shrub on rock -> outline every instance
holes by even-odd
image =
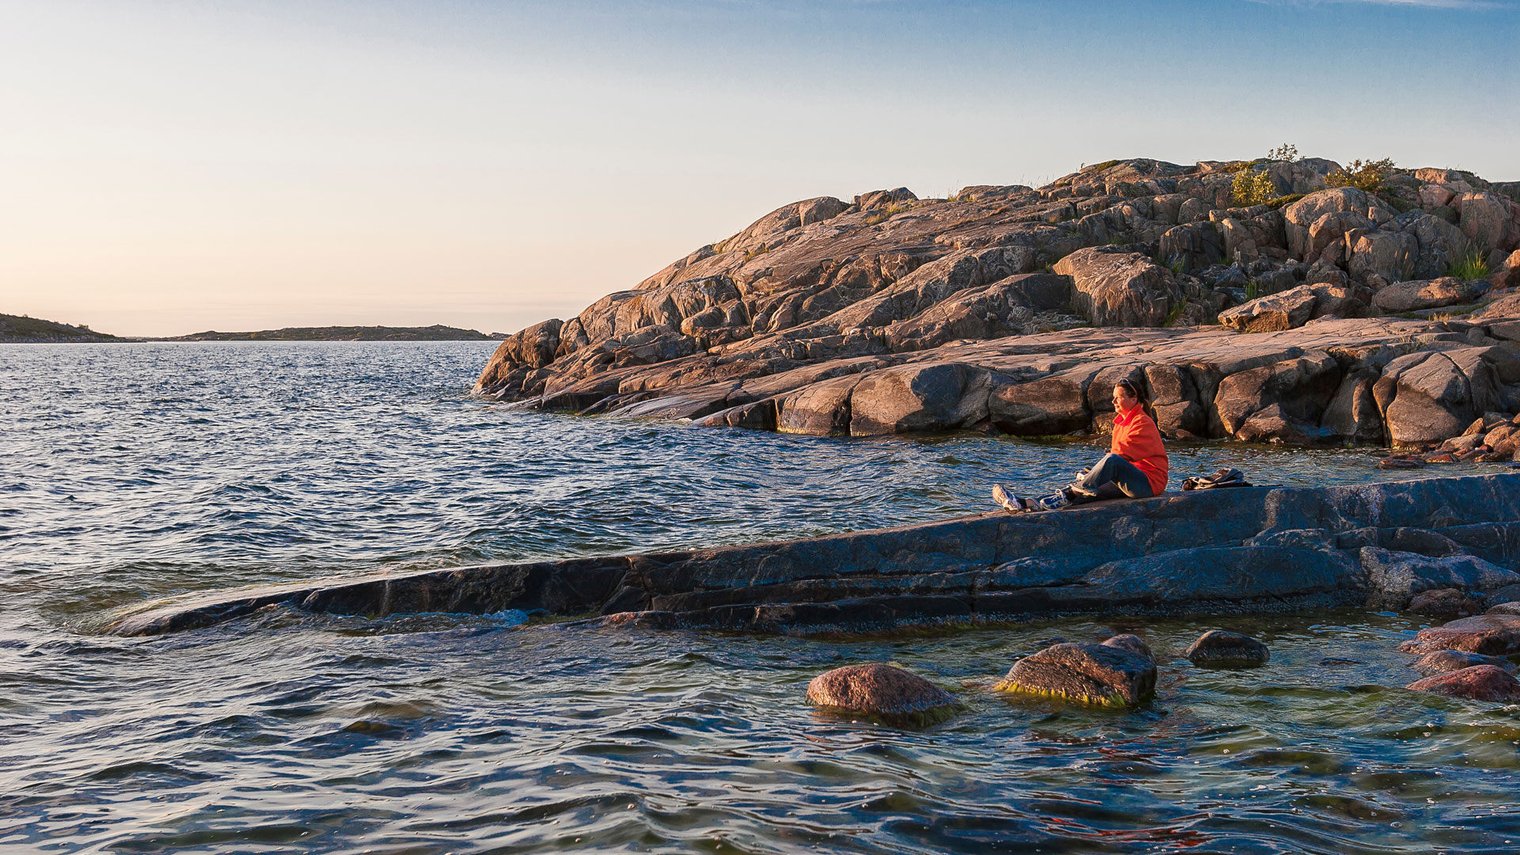
[[[808,700],[818,706],[843,712],[874,717],[890,723],[917,726],[925,726],[948,718],[961,708],[955,697],[921,677],[899,668],[879,662],[833,669],[813,679],[807,689]]]
[[[1148,657],[1116,645],[1061,643],[1044,649],[1015,663],[1003,680],[994,686],[995,690],[1013,694],[1030,695],[1106,707],[1126,707],[1138,705],[1154,695],[1156,671],[1154,662]]]
[[[1458,670],[1423,678],[1407,685],[1408,689],[1467,699],[1507,703],[1520,702],[1520,681],[1496,665],[1480,664]]]
[[[1244,634],[1223,630],[1211,630],[1201,635],[1183,654],[1196,665],[1203,667],[1217,667],[1224,668],[1261,666],[1269,660],[1270,652],[1265,644]]]

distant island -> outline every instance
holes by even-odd
[[[351,326],[299,327],[243,332],[227,332],[209,331],[174,337],[125,337],[96,332],[85,326],[78,326],[26,316],[0,314],[0,343],[109,343],[155,341],[181,342],[224,341],[451,341],[498,340],[506,337],[502,334],[486,334],[476,330],[458,328],[437,324],[423,327]]]
[[[77,326],[21,315],[0,314],[0,343],[64,343],[117,342],[127,340],[118,337],[93,331],[87,326]]]
[[[183,336],[155,339],[161,341],[435,341],[458,340],[492,340],[491,336],[476,330],[456,328],[443,325],[434,325],[425,327],[352,326],[297,327],[247,332],[229,332],[207,331]]]

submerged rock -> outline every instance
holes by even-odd
[[[1409,684],[1406,688],[1454,697],[1485,701],[1508,703],[1520,702],[1520,681],[1501,668],[1488,664],[1480,664],[1458,670],[1426,677]]]
[[[829,709],[879,718],[892,723],[925,726],[949,718],[961,707],[960,702],[952,695],[921,677],[882,662],[836,668],[814,678],[807,687],[807,699],[814,704]]]
[[[1062,643],[1054,645],[1016,662],[1002,681],[993,686],[996,691],[1064,700],[1106,707],[1126,707],[1138,705],[1154,695],[1156,676],[1155,663],[1148,657],[1118,645]]]
[[[1425,676],[1456,671],[1478,665],[1491,665],[1512,672],[1515,667],[1506,660],[1498,657],[1453,650],[1440,650],[1424,654],[1412,664],[1413,669]]]
[[[1496,614],[1485,614],[1455,620],[1441,626],[1422,630],[1413,639],[1402,644],[1400,649],[1410,653],[1423,653],[1441,650],[1453,650],[1492,655],[1505,655],[1520,653],[1520,615]]]
[[[1185,657],[1200,667],[1213,667],[1224,668],[1261,666],[1269,660],[1270,652],[1265,644],[1244,634],[1223,630],[1209,630],[1194,641],[1184,653]]]

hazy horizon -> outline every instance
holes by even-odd
[[[983,0],[919,3],[884,0],[640,0],[636,2],[290,2],[194,4],[0,1],[0,68],[12,83],[0,95],[12,132],[0,136],[0,313],[25,314],[131,337],[329,325],[452,326],[507,333],[547,317],[565,317],[793,200],[903,186],[932,198],[971,184],[1044,183],[1089,163],[1123,156],[1179,161],[1255,157],[1286,141],[1306,155],[1464,168],[1492,180],[1520,180],[1513,141],[1520,138],[1520,8],[1514,0],[1170,0],[1092,4]]]

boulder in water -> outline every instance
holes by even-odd
[[[1503,669],[1491,664],[1480,664],[1458,670],[1426,677],[1409,684],[1406,688],[1454,697],[1505,703],[1520,702],[1520,681]]]
[[[1441,650],[1425,654],[1413,663],[1412,667],[1423,676],[1428,676],[1456,671],[1478,665],[1493,665],[1507,671],[1513,671],[1513,666],[1502,658],[1461,651]]]
[[[1204,667],[1253,667],[1265,664],[1269,659],[1270,654],[1267,646],[1258,640],[1242,634],[1224,630],[1211,630],[1200,636],[1183,654],[1196,665]]]
[[[1411,653],[1423,653],[1441,650],[1454,650],[1492,655],[1508,655],[1520,651],[1520,615],[1500,614],[1484,614],[1451,621],[1441,626],[1421,630],[1415,638],[1402,644],[1399,649]]]
[[[955,697],[921,677],[899,668],[881,662],[840,667],[821,674],[810,682],[807,689],[808,700],[818,706],[838,711],[875,717],[890,723],[923,726],[941,721],[953,715],[961,706]]]
[[[1142,703],[1154,694],[1156,671],[1154,662],[1148,657],[1118,645],[1062,643],[1044,649],[1015,663],[1003,680],[994,686],[995,691],[1052,698],[1106,707],[1130,707]]]

